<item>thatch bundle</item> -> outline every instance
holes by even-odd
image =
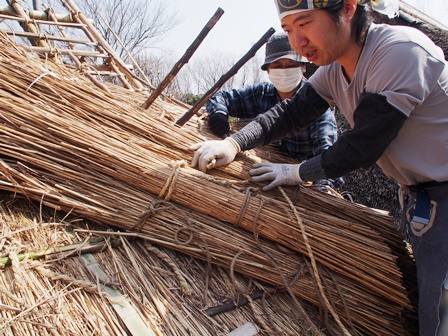
[[[329,333],[384,335],[407,335],[406,326],[413,310],[402,277],[414,274],[401,237],[397,232],[391,218],[374,210],[304,187],[300,191],[289,189],[263,193],[247,181],[247,171],[254,160],[266,159],[269,155],[260,150],[249,152],[228,166],[205,175],[187,166],[192,153],[187,150],[190,145],[208,136],[196,130],[193,121],[183,128],[176,127],[165,114],[183,109],[158,100],[148,112],[138,108],[132,98],[100,91],[92,84],[65,68],[36,60],[13,45],[7,37],[1,35],[0,48],[0,119],[0,188],[20,194],[54,208],[64,210],[95,222],[109,225],[160,245],[235,271],[284,290],[318,307],[330,315]],[[317,333],[323,327],[315,325],[296,300],[295,305],[310,331]]]
[[[48,335],[177,335],[224,335],[249,321],[254,321],[268,334],[307,335],[308,325],[294,308],[298,302],[286,292],[277,291],[253,280],[224,270],[170,249],[151,244],[146,240],[121,237],[96,241],[95,237],[74,232],[73,228],[92,228],[92,223],[67,218],[54,220],[55,212],[39,204],[31,204],[16,197],[12,199],[2,194],[6,207],[0,207],[0,216],[2,224],[0,240],[2,252],[11,264],[0,273],[0,334],[9,336]],[[339,329],[329,321],[325,321],[311,305],[301,301],[306,310],[307,317],[326,328],[326,333],[337,334]],[[31,251],[42,251],[34,254],[45,253],[48,261],[34,261],[30,251],[26,255],[18,253],[25,247]],[[250,293],[249,304],[232,309],[236,303],[245,301],[244,292]],[[105,272],[105,277],[94,271],[95,262]],[[116,287],[121,295],[111,295]],[[89,245],[96,249],[85,254]],[[69,253],[77,256],[82,253],[82,257],[68,257]],[[52,249],[67,251],[55,253]],[[144,321],[146,327],[142,328],[140,321]],[[96,226],[99,231],[108,229]],[[29,259],[21,262],[24,257]]]

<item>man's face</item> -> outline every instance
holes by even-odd
[[[290,43],[293,49],[299,54],[305,57],[311,62],[319,66],[331,64],[333,62],[344,56],[350,46],[350,26],[349,22],[342,22],[339,26],[325,10],[318,9],[305,11],[289,15],[285,17],[281,21],[283,29],[287,32]]]

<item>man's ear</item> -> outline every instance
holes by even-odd
[[[346,18],[350,20],[354,15],[356,11],[358,4],[357,5],[357,0],[344,0],[344,12],[343,12],[346,16]]]

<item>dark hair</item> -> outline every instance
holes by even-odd
[[[364,43],[365,33],[373,20],[370,13],[368,6],[364,5],[358,5],[352,22],[352,37],[354,41],[357,45],[361,45]],[[344,5],[344,0],[335,5],[325,10],[326,10],[334,20],[337,25],[341,24],[342,12]]]

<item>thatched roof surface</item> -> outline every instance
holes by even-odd
[[[82,221],[11,195],[3,194],[1,243],[3,255],[10,259],[11,265],[0,272],[0,310],[2,317],[0,328],[3,335],[158,335],[224,335],[252,320],[271,335],[278,331],[292,335],[306,335],[307,331],[296,305],[300,302],[311,319],[317,323],[327,314],[298,299],[294,299],[285,291],[279,290],[219,267],[211,267],[207,263],[141,239],[129,237],[108,237],[75,233],[73,229],[84,229],[110,230],[110,228]],[[27,255],[28,260],[20,261],[23,252],[42,251],[80,242],[69,251],[58,253],[48,253],[45,259],[33,260],[31,254]],[[226,307],[243,300],[246,293],[253,296],[249,304],[226,311]],[[223,312],[212,316],[207,315],[206,308],[219,307]],[[86,248],[89,243],[100,247],[88,254]],[[67,257],[68,252],[74,252],[74,257]],[[329,320],[328,329],[335,328]]]
[[[398,22],[402,23],[406,23],[412,25],[424,25],[432,28],[433,29],[438,29],[446,32],[444,33],[448,35],[448,27],[417,9],[410,5],[400,0],[399,6],[400,10],[400,14],[398,18],[397,17]]]
[[[346,200],[337,195],[328,195],[307,187],[265,193],[259,192],[256,185],[248,185],[247,170],[256,159],[284,160],[272,147],[250,151],[228,166],[203,174],[182,163],[191,160],[189,145],[202,139],[213,138],[197,115],[182,129],[172,123],[186,111],[185,107],[158,100],[148,111],[139,110],[145,94],[132,93],[113,86],[106,92],[71,70],[57,64],[41,62],[20,50],[4,35],[0,42],[0,99],[1,107],[0,148],[1,162],[0,187],[16,198],[21,195],[38,204],[70,214],[61,224],[54,223],[56,215],[44,216],[39,209],[27,222],[31,228],[12,229],[23,224],[24,220],[3,225],[2,252],[13,263],[0,274],[6,289],[1,295],[5,320],[3,330],[19,335],[31,332],[42,334],[73,330],[108,335],[121,334],[123,330],[131,328],[117,312],[109,287],[116,288],[145,327],[160,335],[222,335],[249,321],[253,321],[260,329],[260,334],[271,335],[276,332],[288,334],[337,334],[408,335],[416,316],[408,289],[415,288],[413,264],[391,218],[384,214]],[[90,235],[106,240],[115,238],[105,250],[92,254],[99,264],[92,275],[85,267],[86,257],[66,258],[62,255],[54,261],[17,260],[17,255],[74,243],[82,245]],[[221,304],[225,296],[236,301],[241,296],[253,301],[250,294],[265,293],[263,300],[213,318],[203,310]],[[22,213],[15,210],[13,202],[7,205],[11,214]]]

